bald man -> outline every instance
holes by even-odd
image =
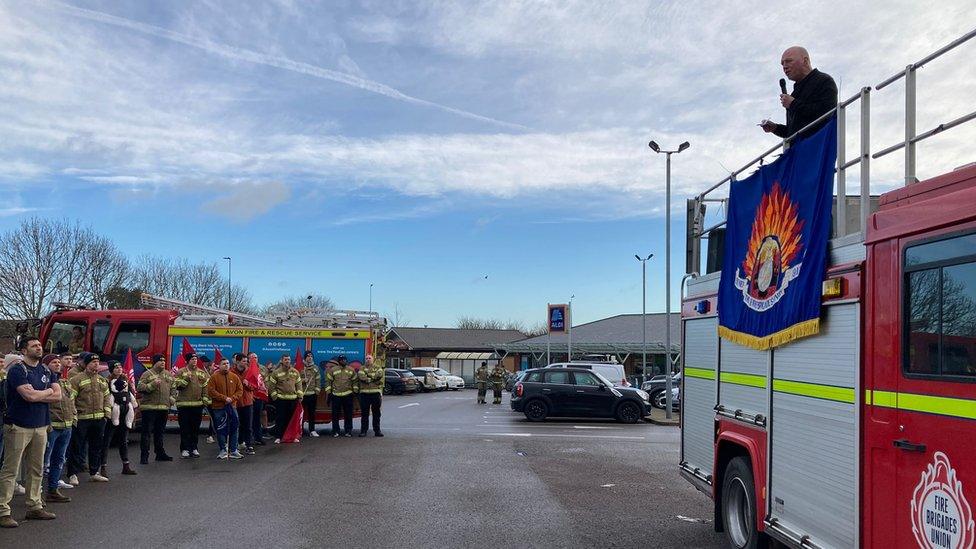
[[[782,138],[788,137],[805,127],[837,105],[838,90],[832,77],[813,68],[807,51],[804,47],[795,46],[789,48],[782,54],[781,63],[784,73],[788,79],[794,82],[792,94],[780,94],[780,102],[786,110],[786,125],[780,124],[765,119],[760,125],[765,132],[774,134]],[[802,133],[801,137],[807,137],[822,127],[823,122]]]

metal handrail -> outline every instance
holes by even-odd
[[[801,134],[832,116],[837,115],[838,148],[837,153],[837,189],[836,236],[846,236],[846,170],[856,165],[860,166],[860,234],[865,235],[867,227],[867,219],[870,213],[870,161],[905,148],[904,179],[906,185],[916,182],[915,171],[915,145],[919,142],[957,126],[976,119],[976,111],[943,123],[916,136],[915,119],[916,71],[946,53],[976,37],[976,28],[926,56],[876,85],[874,91],[881,90],[902,77],[906,78],[905,103],[905,138],[902,142],[892,145],[872,154],[870,147],[870,97],[872,88],[864,87],[815,120],[768,149],[696,196],[694,200],[700,203],[707,201],[705,197],[726,183],[735,181],[736,177],[764,159],[787,145]],[[846,110],[849,106],[860,100],[860,153],[856,158],[848,159],[846,155]],[[688,237],[699,239],[728,222],[723,221]],[[700,258],[696,256],[693,270],[698,270]]]

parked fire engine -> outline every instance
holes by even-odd
[[[103,364],[110,360],[124,360],[129,349],[140,363],[134,367],[137,378],[150,365],[152,355],[164,354],[170,367],[181,352],[184,340],[198,353],[214,358],[216,349],[229,360],[235,352],[256,353],[260,364],[275,363],[285,354],[295,359],[297,352],[313,351],[317,366],[342,354],[357,369],[369,353],[382,361],[386,351],[382,344],[386,321],[373,312],[300,310],[271,319],[213,308],[142,293],[141,302],[146,309],[122,310],[92,310],[61,304],[41,321],[39,336],[46,350],[55,353],[85,351],[98,353]],[[320,422],[331,422],[331,413],[323,392],[319,395],[316,418]],[[320,369],[320,379],[324,388],[325,372]]]
[[[860,198],[836,201],[828,270],[823,287],[820,334],[760,352],[719,338],[717,328],[719,272],[700,273],[700,239],[709,239],[709,272],[719,268],[723,221],[704,229],[705,204],[724,200],[710,194],[779,148],[773,148],[689,202],[687,291],[682,300],[682,395],[680,474],[714,500],[715,530],[724,531],[732,547],[761,548],[772,538],[791,547],[909,547],[966,549],[976,546],[973,507],[976,503],[976,163],[924,181],[915,180],[916,143],[976,117],[975,111],[920,134],[915,133],[915,71],[976,35],[975,30],[874,87],[874,92],[905,78],[905,141],[875,152],[870,147],[870,88],[864,88],[825,116],[838,116],[837,196],[846,197],[846,173],[855,166],[860,172]],[[870,194],[870,161],[904,149],[905,186],[880,195],[875,203]],[[845,117],[855,103],[860,107],[860,153],[849,161],[845,149]]]

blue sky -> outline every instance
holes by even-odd
[[[868,2],[840,8],[833,3],[801,2],[770,12],[766,2],[376,2],[1,1],[0,8],[0,230],[10,229],[30,214],[88,221],[132,256],[148,253],[205,261],[234,256],[234,281],[245,284],[259,303],[312,291],[330,295],[342,308],[367,308],[369,283],[374,283],[374,309],[389,314],[398,306],[413,325],[451,326],[459,315],[539,322],[547,302],[564,302],[574,293],[577,323],[640,309],[640,269],[633,253],[656,253],[649,267],[648,310],[664,309],[664,161],[645,146],[651,137],[667,147],[688,139],[693,148],[674,158],[673,296],[683,269],[683,200],[774,143],[754,126],[762,117],[783,118],[776,100],[781,50],[795,42],[809,47],[815,65],[836,77],[845,98],[972,28],[976,19],[964,0],[921,9],[908,2]],[[976,83],[970,46],[920,75],[920,130],[968,112]],[[974,159],[957,135],[920,151],[920,174],[931,176]],[[899,139],[900,89],[873,100],[876,143]],[[874,164],[875,182],[895,181],[900,168],[894,161]]]

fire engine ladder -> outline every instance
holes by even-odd
[[[198,315],[202,317],[209,317],[226,318],[226,322],[233,325],[246,326],[275,326],[298,327],[297,324],[283,322],[277,319],[271,319],[258,316],[230,311],[218,308],[205,306],[179,300],[154,295],[143,292],[140,297],[141,305],[148,309],[175,309],[183,315]]]
[[[275,315],[275,319],[282,323],[312,328],[357,329],[363,330],[386,327],[386,319],[381,317],[375,312],[348,310],[301,309],[285,314]]]

